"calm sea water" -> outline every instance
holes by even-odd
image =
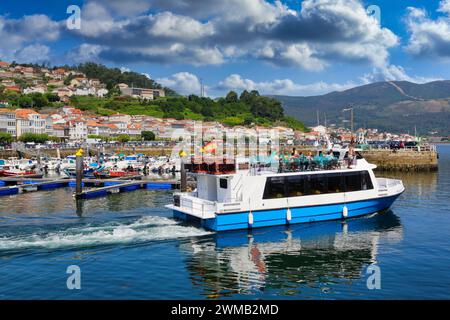
[[[163,207],[171,201],[171,192],[141,190],[83,202],[76,205],[69,189],[24,194],[0,198],[0,299],[219,299],[223,298],[250,299],[450,299],[450,146],[439,146],[440,158],[440,169],[438,173],[416,174],[389,174],[404,180],[406,190],[389,212],[343,223],[331,222],[261,229],[249,233],[245,231],[216,234],[171,220],[171,213]],[[71,265],[78,265],[81,271],[81,290],[67,290],[67,267]],[[368,265],[379,265],[381,289],[368,290]]]

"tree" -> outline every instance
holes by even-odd
[[[39,143],[44,143],[49,140],[49,135],[47,134],[41,134],[29,133],[25,133],[20,136],[19,140],[26,143],[30,142]]]
[[[146,141],[154,141],[156,137],[154,133],[151,131],[142,131],[141,134],[142,139],[144,139]]]
[[[49,103],[50,102],[59,102],[60,100],[59,96],[56,94],[50,93],[46,93],[45,95]]]
[[[121,135],[120,134],[117,138],[117,142],[118,141],[122,143],[125,143],[130,141],[130,136],[125,134]]]
[[[41,93],[34,93],[30,95],[33,102],[33,106],[39,109],[40,109],[48,105],[49,104],[49,100],[48,100],[46,95],[42,95]]]
[[[31,97],[27,96],[20,96],[18,99],[18,105],[23,108],[31,108],[33,105],[33,101]]]
[[[9,144],[13,141],[13,138],[11,134],[9,133],[0,132],[0,145],[4,145]]]
[[[241,102],[243,102],[247,104],[249,104],[252,98],[252,95],[246,90],[244,90],[241,94],[239,98]]]
[[[227,95],[225,99],[226,102],[229,103],[237,103],[238,101],[238,96],[236,92],[232,91],[230,91]]]

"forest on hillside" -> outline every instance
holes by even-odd
[[[182,96],[162,98],[155,100],[140,100],[127,97],[114,97],[107,99],[103,99],[92,97],[87,97],[75,96],[71,98],[71,104],[82,110],[94,112],[103,115],[110,115],[116,113],[123,113],[133,115],[145,115],[162,118],[188,119],[210,121],[218,121],[227,125],[233,126],[238,125],[261,125],[265,126],[278,125],[284,125],[297,130],[306,130],[304,124],[300,121],[291,117],[286,117],[280,102],[275,99],[263,96],[256,91],[243,91],[239,96],[235,91],[230,91],[226,96],[218,99],[212,99],[208,97],[201,97],[194,95],[186,97],[180,97]]]

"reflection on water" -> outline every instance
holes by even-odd
[[[252,294],[269,289],[278,291],[278,295],[296,295],[302,286],[317,286],[326,282],[349,281],[360,278],[364,267],[377,262],[378,241],[382,238],[392,242],[399,242],[402,238],[402,229],[399,218],[390,212],[361,219],[351,220],[346,223],[336,222],[322,223],[256,230],[252,232],[242,231],[215,234],[214,241],[195,241],[185,242],[180,245],[183,250],[189,253],[187,265],[193,284],[201,288],[207,297],[212,298],[231,296],[237,294]]]
[[[378,175],[403,179],[407,191],[393,204],[392,211],[343,223],[338,221],[259,229],[250,232],[240,231],[214,233],[175,221],[164,205],[171,202],[172,191],[139,190],[90,200],[74,201],[71,188],[22,194],[0,198],[0,299],[164,299],[241,298],[260,299],[281,297],[299,299],[314,298],[435,299],[449,299],[450,277],[448,270],[450,251],[450,214],[448,202],[450,195],[450,145],[440,147],[439,171],[432,173],[378,173]],[[80,265],[83,271],[83,290],[76,292],[66,290],[66,267],[72,264]],[[382,290],[368,290],[366,284],[366,267],[374,262],[382,269]]]
[[[411,191],[420,196],[427,195],[436,192],[438,182],[439,172],[382,172],[377,174],[377,176],[382,176],[387,178],[400,179],[402,180],[404,184],[406,189]]]

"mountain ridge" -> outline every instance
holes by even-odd
[[[368,84],[341,91],[336,91],[317,96],[294,96],[270,95],[281,102],[287,115],[300,119],[310,126],[317,124],[317,110],[321,119],[326,116],[328,123],[343,126],[343,120],[349,120],[349,115],[341,111],[353,105],[355,127],[364,127],[377,128],[383,131],[398,132],[413,132],[416,127],[421,135],[427,135],[434,132],[444,135],[450,134],[450,80],[439,80],[421,84],[405,81],[385,81]]]

